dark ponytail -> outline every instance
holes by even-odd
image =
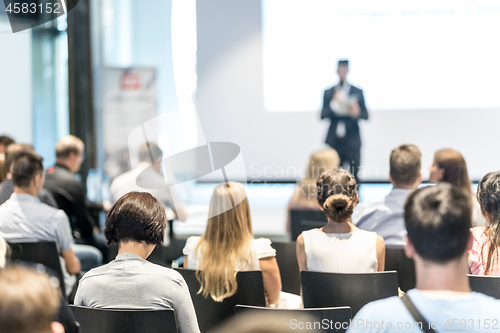
[[[358,188],[354,176],[345,170],[343,169],[336,168],[328,170],[321,174],[317,181],[317,193],[318,203],[323,207],[323,211],[330,220],[337,222],[344,222],[350,219],[351,215],[352,215],[355,203],[358,196]]]

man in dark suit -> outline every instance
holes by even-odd
[[[338,67],[339,83],[324,92],[324,98],[321,119],[327,118],[331,118],[331,124],[325,142],[337,151],[341,160],[341,166],[348,164],[348,168],[359,183],[358,174],[360,163],[360,153],[361,141],[358,123],[358,119],[368,119],[368,114],[363,95],[363,91],[347,82],[346,78],[348,71],[348,60],[339,60]]]
[[[64,210],[69,217],[71,226],[73,230],[73,234],[78,242],[99,247],[102,251],[100,244],[96,244],[95,236],[98,232],[97,224],[89,213],[87,205],[86,192],[82,183],[76,179],[76,173],[79,171],[84,158],[84,143],[77,137],[70,135],[61,139],[56,145],[56,164],[47,170],[44,187],[52,193],[60,209]]]

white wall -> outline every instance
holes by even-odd
[[[216,0],[208,1],[197,0],[198,64],[198,84],[197,103],[198,111],[207,141],[230,141],[240,145],[245,162],[248,178],[271,179],[293,179],[298,176],[294,171],[303,166],[313,150],[323,148],[329,121],[320,121],[319,112],[270,113],[263,109],[263,72],[260,0]],[[362,166],[365,173],[360,175],[366,180],[387,180],[389,154],[394,147],[403,143],[414,143],[422,150],[424,178],[428,176],[428,167],[432,162],[434,151],[447,147],[459,150],[466,158],[471,178],[478,179],[488,171],[500,169],[500,155],[495,152],[500,120],[500,110],[463,110],[443,110],[381,111],[371,112],[369,122],[361,121],[362,141]],[[308,66],[305,62],[296,66]]]
[[[32,143],[32,67],[31,44],[31,30],[26,31],[13,34],[8,23],[4,21],[0,21],[0,135],[4,134],[10,136],[19,142],[28,143]]]

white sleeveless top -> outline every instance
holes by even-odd
[[[376,272],[378,267],[377,253],[376,249],[377,235],[375,232],[360,230],[349,233],[325,233],[318,229],[312,229],[302,233],[305,247],[305,252],[307,259],[307,266],[309,271],[313,271],[337,273],[365,273]]]

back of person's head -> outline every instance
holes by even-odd
[[[420,257],[426,260],[442,264],[461,257],[466,251],[472,225],[471,219],[472,209],[470,198],[464,191],[453,185],[446,183],[441,183],[435,186],[430,186],[419,189],[410,194],[405,204],[404,218],[409,240]]]
[[[71,154],[78,156],[82,154],[84,145],[82,140],[77,137],[72,135],[68,135],[59,140],[56,145],[56,158],[60,160],[64,160],[70,157]]]
[[[438,180],[441,182],[446,182],[456,186],[460,188],[468,193],[471,193],[471,182],[468,175],[467,166],[464,158],[459,152],[452,149],[443,149],[435,153],[434,160],[435,165],[439,168],[443,170],[442,178]]]
[[[498,256],[498,247],[500,247],[500,171],[492,172],[485,175],[479,182],[477,190],[477,198],[481,207],[481,211],[487,216],[489,224],[486,230],[487,237],[493,246],[490,246],[488,251],[487,258],[483,258],[483,260],[486,264],[485,273],[487,276],[491,268],[494,255]]]
[[[334,168],[338,168],[340,164],[340,159],[336,150],[331,148],[313,152],[309,160],[306,174],[299,184],[300,191],[299,192],[299,202],[315,202],[317,193],[316,186],[316,181],[321,174],[327,170]]]
[[[420,177],[421,171],[421,151],[414,145],[405,144],[399,146],[392,151],[390,157],[390,174],[392,182],[395,187],[406,187],[414,185]]]
[[[104,231],[108,246],[109,245],[119,244],[123,242],[144,242],[147,244],[161,244],[164,239],[167,219],[164,209],[158,200],[151,194],[144,192],[130,192],[120,197],[107,214]]]
[[[347,171],[339,168],[325,171],[317,180],[317,200],[328,219],[337,222],[343,222],[348,221],[351,217],[353,210],[358,198],[358,186],[356,185],[356,181],[353,175]]]
[[[13,160],[17,154],[23,151],[27,151],[30,152],[35,153],[34,147],[30,144],[27,144],[16,143],[9,145],[10,146],[6,149],[5,156],[5,166],[7,173],[9,173]]]
[[[52,323],[56,318],[60,300],[57,287],[47,275],[38,273],[30,269],[18,267],[11,267],[0,270],[0,331],[3,333],[38,333],[55,332],[54,326],[59,327],[64,333],[64,329],[60,324]]]
[[[14,155],[11,166],[12,179],[15,186],[22,188],[29,188],[31,185],[33,179],[38,175],[42,176],[44,171],[43,164],[43,158],[35,153],[28,151],[22,151]]]
[[[243,268],[247,265],[253,266],[253,261],[251,248],[253,235],[249,205],[243,185],[235,182],[221,183],[214,189],[209,208],[209,217],[206,230],[196,247],[196,253],[200,252],[199,264],[197,275],[201,285],[201,291],[206,298],[209,294],[215,301],[220,301],[234,294],[237,288],[235,272],[238,261]]]
[[[15,142],[11,137],[5,135],[1,135],[3,136],[0,136],[0,147],[1,151],[0,151],[2,154],[7,147]]]
[[[138,153],[140,162],[145,162],[152,163],[156,162],[162,158],[162,151],[157,144],[153,143],[148,143],[150,144],[145,144],[139,147],[139,151]]]

